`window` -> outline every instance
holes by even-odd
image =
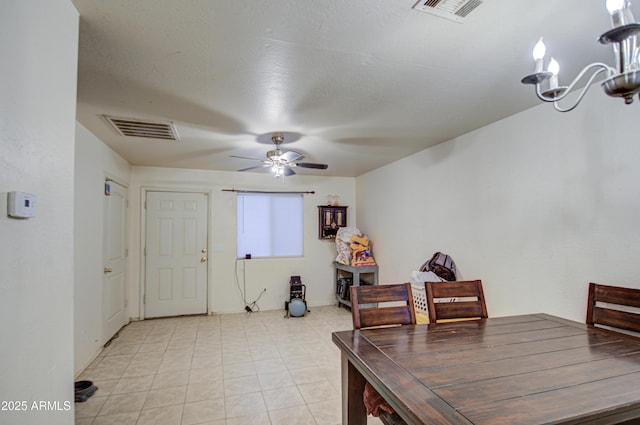
[[[237,193],[237,258],[244,258],[247,253],[254,257],[270,257],[303,256],[303,227],[304,205],[303,194],[251,193]]]

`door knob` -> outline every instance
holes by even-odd
[[[202,253],[206,253],[207,251],[206,247],[205,249],[204,247],[201,251]]]
[[[106,273],[110,273],[112,272],[112,268],[108,267],[105,267],[104,270],[105,275]]]
[[[207,259],[206,257],[202,257],[200,261],[203,263],[204,263],[208,260]]]

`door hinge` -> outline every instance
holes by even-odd
[[[145,257],[147,255],[147,251],[145,246],[144,248],[144,255]]]
[[[146,294],[144,294],[143,297],[143,304],[146,304]]]

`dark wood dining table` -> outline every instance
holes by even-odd
[[[331,337],[341,351],[342,367],[342,425],[364,425],[368,422],[362,396],[365,382],[370,382],[407,424],[467,424],[516,425],[543,424],[640,424],[640,338],[627,335],[544,314],[532,314],[469,321],[334,332]]]

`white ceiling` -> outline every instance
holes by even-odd
[[[305,162],[329,163],[328,170],[296,169],[299,174],[355,176],[537,105],[532,87],[519,83],[524,75],[533,72],[532,46],[544,34],[548,52],[561,62],[561,83],[566,83],[588,62],[613,60],[611,48],[595,41],[610,25],[604,1],[566,0],[486,0],[460,24],[412,9],[416,0],[191,0],[72,0],[81,15],[79,58],[78,121],[133,165],[222,170],[236,170],[257,164],[231,155],[263,158],[271,147],[268,134],[275,131],[291,132],[295,137],[282,147],[306,154]],[[180,141],[120,137],[102,117],[106,114],[121,117],[170,121],[175,124]],[[587,96],[605,96],[599,89]]]

